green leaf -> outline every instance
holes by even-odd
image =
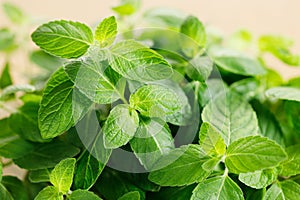
[[[78,89],[90,99],[94,102],[101,104],[106,104],[111,103],[123,97],[124,90],[125,86],[125,79],[124,79],[110,67],[106,61],[103,61],[101,57],[97,55],[97,57],[95,56],[88,57],[78,61],[72,62],[65,66],[65,70],[68,75]]]
[[[118,105],[112,109],[103,127],[104,139],[104,144],[106,148],[117,148],[128,143],[133,137],[135,133],[138,126],[139,120],[138,115],[136,111],[131,109],[128,105]]]
[[[73,181],[73,177],[75,168],[76,159],[74,158],[68,158],[59,162],[52,171],[50,175],[50,181],[58,190],[60,192],[64,194],[66,194],[70,189]]]
[[[116,37],[117,33],[117,25],[116,18],[113,16],[106,18],[100,23],[96,29],[95,34],[95,39],[100,43],[100,47],[102,48],[110,46],[114,41]]]
[[[15,177],[11,176],[3,176],[2,183],[13,198],[13,199],[22,200],[29,200],[29,197],[28,192],[26,187],[25,189],[25,186],[22,181]]]
[[[275,87],[270,89],[266,91],[266,96],[270,98],[274,98],[284,100],[296,101],[300,102],[300,89],[291,87],[287,87],[281,86],[283,87]]]
[[[40,50],[36,50],[36,51],[31,52],[30,56],[30,60],[35,64],[43,69],[47,69],[46,70],[51,72],[55,70],[63,64],[63,59],[61,59],[57,57],[53,56],[49,54],[44,51]]]
[[[71,195],[69,195],[67,199],[70,200],[84,200],[82,199],[87,200],[101,200],[101,198],[97,196],[97,195],[92,192],[84,190],[76,190],[71,193]]]
[[[122,16],[125,15],[131,15],[135,13],[140,8],[141,0],[121,0],[122,4],[118,6],[113,7],[112,10],[116,12],[118,14]]]
[[[155,192],[160,191],[161,187],[158,185],[150,181],[148,178],[149,173],[125,173],[125,172],[121,174],[122,177],[126,179],[132,183],[138,183],[138,187],[144,191],[149,192]]]
[[[2,184],[0,182],[0,196],[1,200],[14,200],[14,198],[12,196]]]
[[[155,192],[147,194],[147,200],[149,197],[149,200],[167,199],[178,200],[186,200],[191,198],[192,192],[195,187],[195,185],[188,185],[190,186],[176,187],[164,187],[159,190],[159,192]]]
[[[217,156],[222,156],[225,154],[226,150],[226,144],[225,144],[223,139],[218,131],[216,131],[216,129],[208,123],[204,122],[201,126],[199,134],[199,143],[202,148],[208,155]]]
[[[59,68],[51,77],[48,82],[44,91],[38,115],[38,121],[41,134],[44,139],[53,138],[61,134],[66,131],[71,127],[78,122],[81,117],[87,112],[91,105],[91,102],[82,94],[78,90],[74,89],[74,85],[69,79],[63,68]]]
[[[230,172],[238,174],[243,173],[252,172],[278,166],[280,162],[284,161],[287,157],[285,151],[275,142],[264,137],[260,136],[248,136],[250,137],[245,137],[238,140],[229,145],[228,150],[227,148],[225,163]]]
[[[156,161],[163,155],[167,153],[174,148],[174,141],[170,130],[168,126],[165,122],[160,119],[156,118],[148,119],[140,118],[139,126],[135,134],[134,138],[130,141],[130,145],[133,151],[142,164],[147,169],[151,169]]]
[[[193,80],[197,80],[203,82],[207,80],[211,73],[213,68],[213,63],[211,59],[207,56],[200,56],[198,55],[191,60],[190,59],[189,64],[186,68],[185,71],[188,77],[192,79]]]
[[[281,170],[280,174],[284,176],[293,176],[299,174],[300,174],[300,167],[299,169],[300,163],[300,146],[299,144],[297,145],[291,146],[287,148],[286,147],[286,152],[288,156],[288,158],[281,166]]]
[[[16,24],[21,24],[25,22],[27,18],[27,17],[20,8],[13,4],[8,2],[6,2],[2,4],[2,7],[4,12],[11,22],[15,23]]]
[[[143,82],[148,81],[160,80],[169,78],[172,74],[172,69],[166,60],[160,55],[146,46],[140,43],[133,40],[127,40],[120,42],[111,47],[109,60],[110,64],[113,69],[124,77],[132,80],[143,81]]]
[[[188,113],[191,109],[186,96],[176,92],[173,88],[169,88],[163,85],[152,85],[147,85],[140,88],[133,94],[130,97],[130,104],[142,114],[142,115],[150,117],[161,117],[162,115],[166,117],[166,121],[178,125],[184,124],[184,113]]]
[[[18,93],[16,92],[21,92],[30,93],[36,91],[36,88],[35,87],[31,85],[26,85],[27,84],[23,85],[11,85],[3,89],[1,94],[0,95],[0,100],[6,99],[8,97],[13,94]]]
[[[268,189],[265,195],[263,200],[298,200],[300,197],[300,185],[293,181],[289,180],[286,181],[280,182],[279,182],[273,185],[272,186],[272,187]]]
[[[41,191],[39,193],[35,198],[34,200],[62,200],[64,199],[62,194],[60,194],[58,190],[56,190],[58,189],[52,186],[49,186],[45,188]]]
[[[4,51],[8,52],[12,50],[18,46],[15,43],[15,34],[11,32],[8,28],[1,28],[0,31],[0,51]]]
[[[3,171],[2,161],[1,163],[0,161],[0,183],[2,181]]]
[[[27,101],[24,105],[19,108],[18,108],[17,112],[12,114],[9,119],[10,127],[13,131],[21,136],[21,137],[34,142],[45,142],[48,140],[44,140],[41,136],[38,126],[38,110],[40,106],[40,100],[41,100],[40,96],[35,96],[31,95],[30,98],[31,100]]]
[[[10,64],[8,63],[6,63],[4,69],[3,69],[1,74],[0,77],[0,88],[2,89],[8,86],[13,84],[12,79],[10,73]]]
[[[193,190],[193,194],[191,198],[191,200],[204,200],[209,199],[220,200],[227,199],[242,200],[244,199],[242,190],[239,187],[229,176],[222,176],[218,177],[210,178],[202,182]]]
[[[272,169],[259,170],[259,171],[244,173],[239,174],[239,180],[248,186],[253,187],[251,188],[259,189],[267,187],[275,181],[276,181],[277,177],[278,174],[276,169],[272,168]]]
[[[183,37],[180,42],[181,44],[182,50],[187,56],[192,58],[196,56],[196,55],[200,53],[200,50],[206,46],[206,34],[204,25],[199,20],[199,19],[193,16],[188,16],[185,20],[181,26],[180,31],[180,32],[187,36],[189,38]]]
[[[217,66],[226,71],[229,72],[236,74],[247,76],[253,76],[262,75],[266,73],[265,69],[263,67],[258,61],[244,56],[226,55],[218,55],[220,56],[215,56],[213,59],[217,65]]]
[[[158,161],[153,167],[154,171],[150,172],[149,179],[153,182],[162,186],[178,186],[189,185],[196,182],[200,182],[206,178],[210,174],[201,167],[203,163],[208,160],[208,158],[199,145],[187,145],[173,150],[168,154],[161,157]]]
[[[70,21],[61,20],[59,21],[54,21],[44,24],[39,27],[33,32],[31,36],[36,45],[50,54],[64,58],[76,58],[81,56],[86,53],[89,47],[93,42],[93,34],[90,28],[84,24],[78,22],[74,22]]]
[[[20,158],[16,159],[14,159],[15,164],[22,168],[30,170],[34,170],[54,167],[57,164],[62,160],[76,155],[79,153],[79,149],[67,143],[56,140],[52,141],[53,142],[42,144],[38,144],[33,151],[26,151],[24,156]]]
[[[140,193],[137,191],[131,191],[133,192],[129,192],[125,194],[119,198],[117,199],[120,200],[140,200]]]
[[[50,176],[52,169],[46,168],[44,169],[33,170],[29,172],[28,179],[31,180],[29,181],[33,183],[50,182]]]
[[[202,113],[202,117],[203,121],[209,123],[216,128],[217,131],[219,131],[227,146],[238,139],[248,136],[255,135],[259,134],[259,128],[256,115],[252,108],[250,104],[236,93],[232,92],[227,93],[223,92],[206,105]]]

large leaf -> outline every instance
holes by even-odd
[[[59,141],[54,140],[53,142],[42,144],[36,145],[36,147],[31,151],[26,151],[26,153],[23,157],[16,159],[14,159],[15,164],[16,164],[22,168],[32,170],[48,168],[54,167],[57,164],[62,160],[66,158],[72,157],[78,154],[79,153],[79,149],[67,143],[66,143]]]
[[[239,174],[239,180],[245,184],[253,188],[258,189],[264,188],[271,184],[277,179],[277,174],[278,176],[277,170],[273,168],[274,169],[267,169],[253,172],[243,173]]]
[[[116,37],[117,33],[117,25],[116,18],[113,16],[106,18],[100,23],[95,32],[95,39],[100,43],[100,47],[104,48],[105,47],[110,46],[114,41]]]
[[[112,109],[103,127],[104,139],[104,144],[106,148],[117,148],[128,143],[130,139],[132,139],[135,133],[138,126],[139,120],[137,112],[129,107],[128,105],[118,105]]]
[[[193,194],[191,198],[191,200],[204,200],[209,199],[220,200],[227,199],[242,200],[244,199],[242,190],[239,187],[229,176],[222,176],[218,177],[210,178],[202,182],[194,189]]]
[[[146,169],[151,169],[154,163],[163,155],[167,153],[174,148],[174,141],[170,130],[168,126],[165,122],[160,119],[156,118],[148,119],[150,118],[140,118],[139,126],[135,134],[134,138],[130,141],[130,145],[133,151],[142,164],[144,165]]]
[[[268,189],[265,195],[263,200],[298,200],[300,197],[300,185],[293,181],[289,180],[286,181],[280,182],[279,182],[273,185],[272,186],[272,187]]]
[[[84,200],[82,199],[87,200],[101,200],[101,198],[97,196],[97,195],[92,192],[84,190],[75,190],[77,191],[73,191],[68,197],[69,200]]]
[[[153,182],[162,186],[179,186],[188,185],[196,182],[200,182],[206,178],[210,174],[202,168],[203,163],[207,161],[209,158],[202,150],[199,145],[189,145],[187,146],[183,146],[179,148],[173,150],[168,154],[162,157],[158,161],[153,167],[154,171],[150,172],[149,179]]]
[[[255,113],[249,103],[237,94],[233,92],[225,93],[225,92],[219,95],[208,104],[205,107],[202,113],[202,118],[204,122],[207,122],[214,126],[220,133],[224,140],[227,146],[238,139],[248,136],[255,135],[259,134],[259,128],[257,118]]]
[[[260,136],[248,136],[250,137],[245,137],[238,140],[229,145],[228,150],[227,148],[225,163],[230,172],[239,174],[240,173],[254,172],[254,171],[266,169],[272,167],[276,167],[280,162],[284,161],[287,157],[285,152],[282,147],[275,142],[264,137]]]
[[[173,88],[169,88],[163,85],[156,85],[147,85],[140,88],[133,94],[131,95],[130,100],[130,104],[142,114],[142,115],[150,117],[166,117],[166,121],[174,124],[179,125],[184,124],[184,118],[185,114],[190,112],[190,106],[186,96],[178,94]]]
[[[64,67],[66,72],[77,88],[90,99],[95,103],[104,104],[112,103],[113,102],[120,98],[123,98],[124,87],[125,87],[124,79],[109,66],[107,62],[102,59],[100,55],[94,56],[84,58],[81,60],[72,62]]]
[[[23,200],[29,200],[29,197],[28,192],[26,187],[25,189],[25,186],[22,181],[15,177],[11,176],[4,176],[2,182],[2,183],[8,191],[12,196],[14,199]]]
[[[44,24],[39,27],[33,32],[31,36],[33,41],[42,49],[53,55],[65,58],[76,58],[81,56],[86,53],[89,47],[93,42],[93,36],[92,32],[89,27],[84,24],[78,22],[74,22],[70,21],[61,20],[59,21],[54,21]]]
[[[287,161],[284,162],[281,167],[282,169],[280,173],[281,175],[286,176],[293,176],[299,174],[300,174],[300,167],[299,169],[300,163],[300,145],[293,145],[295,146],[291,146],[287,148],[286,149],[286,150],[288,157]]]
[[[69,78],[62,68],[60,68],[53,74],[48,82],[44,91],[43,96],[40,107],[39,112],[38,121],[39,119],[39,127],[43,138],[53,138],[61,134],[66,131],[76,123],[88,110],[92,103],[82,94],[78,90],[74,89],[74,84]]]
[[[1,200],[14,200],[14,198],[12,196],[2,184],[0,182],[0,196]]]
[[[300,89],[296,88],[288,87],[275,87],[266,91],[266,93],[267,97],[272,98],[280,99],[285,100],[297,101],[300,102]]]
[[[110,59],[109,57],[110,64],[114,70],[126,78],[139,81],[147,81],[160,80],[168,78],[172,75],[172,69],[169,64],[165,61],[163,57],[157,53],[146,46],[133,40],[126,40],[121,42],[120,42],[111,47],[110,52]]]
[[[49,186],[45,188],[41,191],[39,193],[35,198],[34,200],[62,200],[64,199],[62,194],[60,194],[58,190],[56,190],[58,189],[52,186]]]

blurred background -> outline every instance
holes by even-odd
[[[298,22],[300,18],[300,1],[296,0],[225,0],[227,1],[214,0],[144,0],[142,6],[142,10],[146,10],[155,7],[169,7],[179,9],[186,13],[197,16],[204,24],[211,25],[217,28],[226,35],[231,34],[237,30],[242,29],[247,29],[256,36],[263,34],[270,34],[283,35],[294,40],[295,44],[293,48],[293,53],[300,53],[300,26]],[[114,14],[111,10],[112,7],[118,5],[119,0],[64,0],[0,0],[1,3],[6,2],[14,3],[22,9],[32,17],[37,19],[41,19],[41,23],[48,20],[59,19],[77,20],[91,25],[96,23],[106,16]],[[293,67],[285,67],[281,62],[273,60],[270,55],[270,65],[278,70],[282,75],[284,80],[300,74],[300,69]],[[10,24],[2,11],[0,11],[0,27],[6,26],[10,26]]]

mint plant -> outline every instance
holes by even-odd
[[[292,40],[268,34],[255,39],[247,30],[238,31],[229,38],[223,38],[213,32],[197,18],[169,10],[153,9],[146,12],[141,19],[149,25],[160,27],[139,29],[130,21],[137,17],[140,4],[139,0],[123,0],[120,5],[113,8],[117,15],[104,18],[94,30],[83,23],[63,20],[51,21],[38,26],[31,35],[32,40],[41,50],[31,52],[29,58],[36,64],[44,68],[42,79],[31,78],[31,85],[13,85],[8,64],[4,67],[0,81],[0,106],[10,114],[0,119],[0,156],[7,159],[0,161],[0,199],[50,199],[103,199],[112,200],[175,199],[179,200],[222,199],[257,199],[268,200],[279,199],[300,200],[300,166],[299,126],[300,84],[299,77],[284,81],[276,71],[268,67],[264,55],[270,53],[287,65],[300,66],[300,56],[291,53]],[[24,179],[3,175],[2,170],[13,163],[28,171]],[[4,9],[12,9],[6,13],[15,23],[22,23],[20,11],[4,5]],[[7,53],[8,36],[5,29],[0,35],[0,50]],[[21,102],[14,111],[8,108],[9,102]]]

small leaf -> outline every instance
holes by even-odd
[[[15,34],[11,32],[8,28],[1,28],[0,31],[0,51],[1,51],[9,52],[13,50],[18,46],[15,43]]]
[[[13,84],[12,79],[10,73],[10,67],[9,63],[6,63],[4,69],[3,69],[1,74],[0,77],[0,88],[2,89],[8,86]]]
[[[293,181],[289,180],[286,180],[288,181],[279,182],[273,185],[272,186],[272,187],[268,189],[263,199],[264,200],[298,200],[300,197],[300,185]]]
[[[62,200],[64,199],[62,194],[60,194],[58,190],[56,190],[58,189],[52,186],[49,186],[45,188],[41,191],[39,193],[34,199],[35,200]]]
[[[11,85],[3,89],[1,94],[0,95],[0,100],[7,98],[9,96],[18,92],[22,92],[29,93],[36,91],[36,88],[34,86],[30,85]]]
[[[54,167],[57,164],[62,160],[76,155],[79,153],[79,149],[67,143],[61,141],[55,140],[49,143],[39,144],[35,146],[34,150],[30,151],[26,150],[23,157],[16,159],[14,159],[14,163],[18,165],[20,167],[25,169],[34,170]]]
[[[239,174],[239,180],[248,186],[257,189],[265,188],[271,184],[275,181],[276,181],[277,177],[278,174],[276,169],[264,169],[266,170],[262,170],[253,172],[243,173]]]
[[[63,68],[59,68],[51,77],[48,82],[44,91],[38,116],[38,122],[42,137],[45,139],[53,138],[61,134],[66,131],[71,127],[78,122],[81,117],[87,112],[91,105],[91,102],[84,95],[74,88],[74,84],[70,81],[67,75],[64,71]]]
[[[196,182],[200,182],[206,178],[210,174],[201,167],[204,162],[208,160],[209,157],[203,152],[199,145],[189,145],[187,146],[182,146],[179,148],[172,150],[169,154],[162,156],[154,166],[153,169],[154,171],[150,172],[149,179],[153,182],[162,186],[178,186],[189,185]]]
[[[51,54],[57,56],[64,58],[76,58],[81,56],[86,53],[89,47],[93,42],[93,36],[92,32],[89,27],[82,23],[62,20],[60,21],[54,21],[44,24],[39,27],[33,32],[31,36],[33,41],[42,49]]]
[[[137,191],[133,191],[128,193],[127,193],[122,196],[123,197],[118,198],[118,200],[138,200],[142,199],[140,197],[140,193]]]
[[[188,102],[187,98],[184,94],[181,95],[172,89],[174,88],[169,88],[165,86],[161,85],[147,85],[138,89],[135,93],[130,96],[130,104],[142,114],[142,115],[150,117],[159,117],[164,116],[166,117],[166,121],[174,124],[179,125],[184,124],[184,113],[189,113],[190,109],[190,106]]]
[[[104,139],[104,144],[106,148],[117,148],[128,143],[130,139],[132,139],[135,133],[138,126],[139,120],[137,112],[126,105],[118,105],[111,110],[109,115],[103,127]]]
[[[143,81],[143,82],[148,81],[160,80],[168,78],[172,75],[172,69],[168,63],[161,55],[140,43],[133,40],[126,40],[121,42],[120,42],[111,47],[110,52],[110,56],[109,60],[110,64],[113,69],[124,77],[132,80]]]
[[[6,2],[2,5],[4,12],[11,22],[15,23],[16,24],[20,24],[24,23],[27,18],[23,12],[20,8],[10,3]]]
[[[112,10],[116,12],[118,14],[122,16],[125,15],[131,15],[135,13],[140,8],[141,0],[121,0],[122,4],[118,6],[113,7]]]
[[[33,183],[50,182],[50,176],[52,169],[46,168],[44,169],[33,170],[29,172],[28,179],[31,180],[29,181]]]
[[[102,200],[102,199],[92,192],[84,190],[77,190],[70,193],[72,194],[68,196],[68,200],[84,200],[82,199],[87,200]]]
[[[52,171],[50,175],[50,181],[58,190],[60,192],[64,194],[65,194],[70,190],[73,180],[74,171],[75,167],[76,159],[72,158],[68,158],[59,162]]]
[[[52,72],[62,65],[64,60],[57,57],[53,56],[49,54],[44,51],[40,50],[36,50],[36,51],[31,52],[30,56],[30,60],[35,64],[43,69],[45,69],[48,71]]]
[[[191,198],[191,200],[204,200],[208,199],[221,200],[225,199],[244,200],[243,193],[242,191],[236,183],[228,176],[220,176],[222,177],[218,177],[210,178],[202,182],[194,189],[193,194]]]
[[[293,176],[299,174],[300,174],[300,145],[293,145],[295,146],[291,146],[287,148],[286,147],[286,152],[288,156],[288,158],[281,166],[282,170],[281,170],[280,174],[284,176]]]
[[[238,139],[248,136],[255,135],[259,134],[259,128],[257,118],[255,113],[249,103],[237,94],[233,92],[228,92],[230,93],[223,92],[206,105],[202,113],[202,118],[204,122],[208,122],[213,126],[219,131],[227,146]]]
[[[96,29],[95,35],[95,39],[100,43],[100,47],[102,48],[110,46],[114,41],[116,37],[117,33],[117,24],[116,19],[114,16],[110,16],[112,17],[105,18],[99,25]]]
[[[17,178],[13,176],[3,176],[2,183],[13,198],[13,199],[22,200],[29,200],[29,197],[27,189],[22,181]]]
[[[148,119],[144,119],[140,118],[139,126],[135,134],[134,138],[130,141],[130,145],[133,151],[137,157],[140,161],[142,165],[144,165],[146,169],[151,169],[156,161],[163,155],[167,153],[174,148],[174,141],[169,128],[167,124],[163,121],[157,118]]]
[[[248,136],[250,137],[245,137],[238,140],[229,145],[228,150],[227,148],[225,163],[230,172],[237,174],[242,173],[252,172],[278,166],[280,162],[284,161],[287,157],[285,151],[278,144],[271,140],[267,138],[259,136]]]
[[[182,33],[188,37],[188,38],[183,37],[181,41],[180,42],[183,49],[182,50],[187,56],[192,58],[196,56],[200,51],[201,49],[205,47],[206,43],[206,34],[204,25],[199,20],[199,19],[193,16],[188,16],[185,20],[181,26],[180,31]]]
[[[291,87],[285,87],[281,86],[283,87],[275,87],[270,89],[266,91],[266,96],[270,98],[274,98],[284,100],[296,101],[300,102],[300,89]]]
[[[197,80],[203,82],[207,80],[211,73],[213,69],[213,62],[209,57],[205,56],[200,56],[198,55],[191,60],[190,59],[189,64],[186,68],[186,74],[193,80]]]
[[[199,143],[202,148],[208,155],[217,156],[222,156],[225,154],[226,150],[226,145],[224,142],[223,138],[221,137],[219,132],[215,130],[215,128],[208,123],[204,122],[201,126],[199,136]]]

